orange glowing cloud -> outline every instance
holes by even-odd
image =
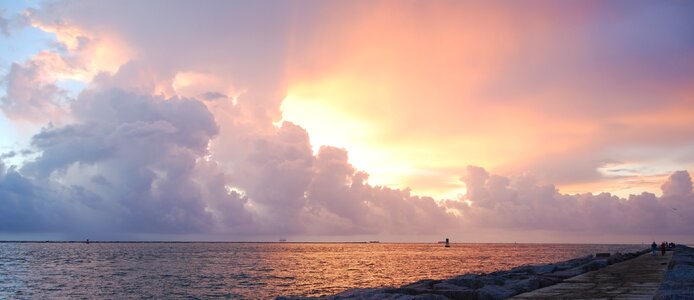
[[[133,57],[134,53],[126,47],[124,42],[118,38],[115,34],[101,33],[96,34],[65,22],[56,22],[48,24],[36,20],[32,20],[31,25],[45,32],[51,33],[55,34],[56,42],[64,46],[68,53],[67,57],[62,57],[55,53],[52,56],[62,61],[53,64],[53,69],[49,71],[56,76],[56,80],[65,79],[78,80],[84,82],[89,82],[100,72],[115,73],[119,68]],[[31,14],[27,17],[31,18]]]
[[[282,236],[378,236],[430,240],[455,232],[454,239],[464,241],[508,241],[518,236],[531,236],[530,241],[595,241],[643,241],[642,228],[657,228],[657,233],[680,240],[691,232],[694,211],[691,176],[685,170],[694,168],[693,44],[690,8],[685,5],[626,4],[611,2],[543,2],[485,3],[405,1],[210,2],[205,5],[183,1],[170,6],[151,1],[53,1],[32,12],[33,27],[55,34],[56,42],[27,62],[13,64],[6,78],[6,96],[0,99],[0,110],[13,121],[29,116],[46,127],[27,135],[33,151],[20,169],[0,163],[0,191],[17,199],[0,216],[10,220],[8,232],[51,232],[85,236],[84,223],[105,234],[175,234],[202,239],[207,234],[243,240]],[[87,83],[77,98],[61,89],[59,80],[74,79]],[[56,123],[53,114],[73,118],[69,124]]]
[[[590,41],[595,38],[583,22],[594,17],[592,4],[567,9],[538,7],[537,11],[492,5],[382,2],[376,7],[353,7],[328,10],[325,23],[306,36],[293,36],[291,40],[297,50],[290,57],[288,96],[282,104],[283,118],[307,128],[315,148],[321,145],[336,145],[348,149],[353,164],[371,173],[371,183],[413,188],[415,192],[447,197],[456,194],[463,186],[453,180],[467,164],[475,164],[508,174],[530,171],[540,173],[540,178],[551,181],[555,175],[558,183],[572,183],[600,180],[600,161],[612,158],[601,152],[608,145],[628,138],[616,138],[609,126],[617,122],[628,122],[634,130],[654,126],[656,135],[671,128],[694,125],[687,119],[693,110],[689,106],[683,111],[661,110],[657,116],[647,114],[653,111],[653,102],[642,102],[640,98],[664,96],[663,86],[656,82],[636,88],[625,83],[646,80],[635,76],[627,67],[608,62],[596,68],[587,66],[610,49],[594,49]],[[562,170],[559,175],[553,170],[570,166],[552,166],[548,160],[570,161],[575,157],[577,165],[584,164],[585,171]],[[674,88],[680,92],[684,84]]]

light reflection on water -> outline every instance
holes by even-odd
[[[349,288],[360,287],[395,286],[426,278],[440,279],[471,272],[489,272],[527,264],[535,264],[559,261],[597,252],[629,252],[643,249],[642,245],[518,244],[453,244],[450,249],[438,244],[329,244],[305,243],[22,243],[0,243],[0,298],[159,298],[214,297],[237,298],[269,298],[281,295],[315,296],[336,293]]]

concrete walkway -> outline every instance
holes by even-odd
[[[652,299],[654,294],[661,284],[673,252],[669,251],[662,257],[659,250],[655,258],[649,253],[624,262],[615,264],[599,270],[590,272],[568,279],[561,283],[515,296],[510,299]]]

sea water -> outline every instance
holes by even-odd
[[[75,243],[0,243],[0,298],[110,298],[233,298],[266,299],[282,295],[317,296],[336,293],[350,288],[363,287],[396,286],[426,278],[441,279],[465,273],[491,272],[526,264],[538,264],[560,261],[598,252],[629,252],[645,249],[643,245],[528,244],[453,244],[449,249],[440,244],[342,243]]]

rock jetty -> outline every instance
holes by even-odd
[[[694,299],[694,248],[687,247],[682,245],[679,245],[675,247],[673,256],[669,264],[663,281],[660,287],[653,298],[666,300],[675,299]]]
[[[530,265],[522,266],[509,270],[478,274],[467,274],[448,279],[439,280],[425,279],[398,287],[351,289],[334,295],[314,298],[278,297],[277,299],[286,300],[293,299],[322,299],[326,300],[349,299],[396,299],[400,300],[419,299],[423,300],[444,299],[504,299],[512,296],[559,283],[566,279],[591,271],[597,270],[616,263],[631,259],[648,252],[648,249],[639,252],[623,254],[618,253],[605,257],[597,257],[590,255],[562,262],[540,265]]]

